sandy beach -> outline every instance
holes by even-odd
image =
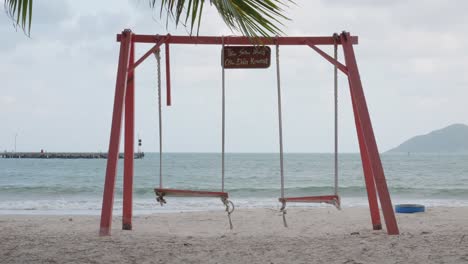
[[[134,231],[120,231],[121,222],[119,217],[114,218],[112,237],[98,237],[99,216],[50,216],[28,215],[0,215],[0,263],[468,263],[468,208],[428,208],[427,213],[417,214],[397,214],[401,235],[397,236],[389,236],[383,231],[371,231],[368,209],[362,208],[344,208],[341,212],[331,208],[292,208],[287,213],[289,228],[283,228],[280,214],[273,209],[238,210],[233,214],[234,230],[229,230],[227,219],[223,211],[157,214],[134,217]]]

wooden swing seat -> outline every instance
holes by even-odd
[[[177,189],[155,188],[154,190],[156,195],[158,196],[162,196],[183,197],[213,197],[224,198],[228,198],[228,193],[226,192],[201,191]]]
[[[295,197],[291,197],[279,198],[279,201],[282,203],[294,202],[295,203],[323,203],[332,204],[336,206],[338,209],[340,206],[340,197],[337,195],[324,195],[320,196],[313,196]]]

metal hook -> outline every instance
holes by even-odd
[[[286,206],[286,202],[284,201],[282,201],[282,207],[280,209],[280,213],[281,211],[284,225],[284,227],[288,228],[286,227],[288,227],[286,219],[286,213],[287,215]]]
[[[339,196],[338,199],[334,199],[334,203],[333,201],[335,208],[336,206],[337,210],[341,210],[341,204]]]
[[[235,208],[234,203],[226,198],[227,197],[222,197],[221,199],[223,203],[226,207],[225,212],[226,210],[229,222],[230,227],[231,231],[233,229],[233,225],[231,217],[231,214],[234,212]]]
[[[156,197],[157,202],[159,202],[161,206],[162,206],[167,203],[165,199],[164,200],[164,195],[166,194],[158,192],[156,193],[157,197],[157,199]]]

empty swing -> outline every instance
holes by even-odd
[[[160,50],[158,49],[154,52],[157,62],[157,72],[158,104],[158,117],[159,139],[159,187],[154,189],[156,195],[156,199],[162,207],[166,202],[165,197],[171,196],[174,197],[207,197],[220,198],[226,209],[230,227],[230,229],[233,229],[233,225],[231,219],[231,215],[235,208],[233,202],[228,199],[228,193],[224,191],[225,162],[225,75],[224,64],[222,68],[222,142],[221,187],[221,191],[218,192],[214,191],[186,190],[187,189],[173,189],[163,188],[163,162],[162,155],[163,157],[162,144],[162,133],[161,88],[161,63]],[[223,49],[224,47],[224,41],[223,43]]]
[[[282,122],[281,84],[280,79],[279,52],[279,45],[276,43],[276,63],[278,103],[279,138],[280,170],[281,198],[278,199],[281,204],[280,212],[282,212],[284,226],[287,227],[286,216],[286,207],[287,203],[325,203],[334,205],[340,211],[340,198],[338,194],[338,136],[337,132],[338,122],[337,109],[338,111],[337,98],[338,89],[337,74],[337,66],[334,67],[334,194],[330,195],[311,196],[293,197],[286,197],[285,194],[284,168],[283,147]],[[337,59],[337,48],[336,39],[335,37],[334,52],[334,58]]]

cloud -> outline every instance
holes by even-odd
[[[165,27],[155,12],[146,7],[146,2],[130,1],[54,1],[35,1],[32,38],[27,38],[20,32],[15,32],[7,16],[0,16],[0,33],[7,39],[0,44],[2,86],[0,96],[0,119],[6,127],[0,131],[0,149],[8,148],[16,129],[21,131],[22,150],[96,151],[107,149],[115,84],[119,45],[114,36],[125,28],[132,28],[136,33],[155,34],[188,34],[184,28]],[[468,41],[468,36],[461,34],[468,25],[468,20],[464,14],[468,1],[425,1],[423,6],[419,1],[374,1],[368,0],[346,1],[314,0],[299,2],[286,10],[292,21],[286,23],[285,33],[289,35],[330,35],[345,29],[360,37],[360,43],[355,48],[373,124],[381,150],[391,148],[411,136],[453,123],[468,123],[466,112],[468,57],[464,49]],[[175,46],[171,48],[171,58],[174,107],[164,107],[164,125],[167,151],[220,151],[220,107],[221,71],[219,63],[220,46]],[[333,121],[332,66],[307,47],[280,47],[284,109],[285,149],[294,152],[324,152],[332,150],[333,136]],[[267,70],[232,70],[226,72],[228,151],[277,151],[276,78],[274,64]],[[156,66],[154,58],[150,57],[136,71],[136,114],[137,130],[144,139],[146,151],[154,151],[156,147]],[[348,88],[344,77],[340,75],[340,149],[345,152],[357,151],[354,123]],[[231,35],[213,8],[206,8],[200,35]],[[136,51],[138,57],[148,50],[152,45],[138,44]],[[330,52],[331,47],[322,47],[325,51]]]
[[[16,107],[16,104],[17,100],[14,96],[6,95],[0,95],[0,111],[8,112],[12,110],[11,109]]]
[[[46,1],[35,1],[33,5],[33,16],[34,27],[51,26],[53,27],[67,20],[73,13],[69,1],[59,0],[48,0]]]

